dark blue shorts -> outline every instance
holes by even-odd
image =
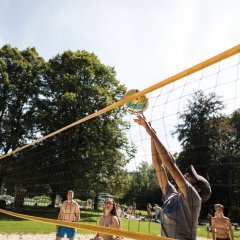
[[[75,232],[76,232],[74,228],[65,227],[63,226],[59,226],[59,229],[56,235],[56,237],[61,238],[63,238],[65,235],[66,233],[67,237],[68,238],[74,238],[75,236]]]

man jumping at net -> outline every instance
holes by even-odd
[[[201,204],[207,201],[211,194],[211,189],[207,180],[198,174],[197,173],[192,165],[187,169],[185,175],[181,172],[170,154],[166,149],[158,138],[155,131],[150,124],[146,122],[145,118],[141,116],[138,116],[134,121],[144,128],[151,138],[152,161],[161,190],[163,194],[163,204],[161,212],[161,236],[169,237],[181,240],[195,240],[196,236],[198,220],[201,208]],[[179,190],[177,191],[175,187],[169,181],[165,168],[170,172]]]
[[[77,202],[73,200],[74,194],[75,193],[71,190],[70,189],[67,193],[67,200],[62,203],[59,214],[57,220],[60,220],[70,222],[78,222],[80,218],[80,213],[79,206]],[[69,239],[70,240],[74,240],[75,234],[75,228],[66,227],[62,226],[57,226],[57,229],[56,240],[60,240],[64,237],[65,233]]]

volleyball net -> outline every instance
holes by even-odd
[[[67,190],[73,189],[82,212],[81,223],[64,223],[60,225],[134,239],[168,239],[158,235],[154,229],[160,229],[158,218],[147,216],[145,205],[149,202],[161,205],[161,194],[155,178],[151,163],[151,150],[149,137],[133,120],[136,116],[123,110],[122,105],[144,94],[148,97],[149,105],[144,114],[147,119],[156,130],[158,136],[169,151],[175,158],[177,163],[182,170],[189,164],[193,164],[202,173],[210,179],[213,195],[208,203],[203,206],[202,216],[206,215],[212,204],[220,201],[221,191],[226,189],[232,193],[230,197],[232,207],[227,209],[229,214],[237,219],[240,215],[240,211],[238,203],[240,186],[238,181],[240,174],[239,149],[240,127],[239,123],[240,113],[240,44],[216,56],[194,66],[126,98],[122,99],[53,132],[29,143],[0,157],[0,169],[2,185],[1,194],[9,203],[6,210],[0,210],[2,213],[30,220],[43,222],[54,225],[60,224],[57,220],[28,216],[22,209],[32,207],[34,214],[34,208],[41,207],[53,207],[54,211],[50,218],[56,217],[58,209],[64,199]],[[96,210],[102,207],[103,202],[106,197],[113,197],[122,207],[121,219],[124,223],[122,230],[101,227],[97,225],[102,212]],[[158,197],[153,200],[147,196],[147,186],[152,190],[152,194]],[[137,208],[133,215],[132,202],[136,202]],[[229,206],[230,202],[227,196],[223,203]],[[143,227],[148,233],[143,233]],[[51,115],[48,122],[51,124]],[[225,182],[226,177],[230,182]]]

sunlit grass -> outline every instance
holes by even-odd
[[[46,224],[39,222],[31,221],[17,218],[3,214],[0,214],[0,232],[3,233],[44,233],[42,234],[52,233],[56,231],[55,225]],[[125,219],[127,218],[121,218],[121,228],[133,232],[140,232],[148,234],[156,235],[160,235],[160,224],[158,223],[152,222],[148,220],[144,221],[140,221]],[[19,210],[16,212],[29,215],[36,216],[53,219],[56,219],[58,214],[58,209],[55,209],[43,207],[33,207],[29,206],[29,207]],[[81,222],[84,223],[97,225],[100,217],[103,211],[83,210],[81,212]],[[197,235],[200,237],[204,237],[212,240],[212,235],[204,228],[208,225],[206,224],[198,227]],[[234,235],[237,237],[240,237],[240,233],[238,231],[234,231]],[[78,230],[78,233],[89,233],[89,231],[83,230]]]

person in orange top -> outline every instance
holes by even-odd
[[[212,236],[213,240],[234,240],[232,225],[229,218],[225,217],[223,212],[224,208],[224,206],[220,204],[215,204],[214,207],[215,211],[215,215],[216,216],[212,217]],[[229,234],[230,232],[230,236],[229,238]]]
[[[152,217],[152,206],[149,202],[147,205],[147,219],[148,217],[151,221]]]

